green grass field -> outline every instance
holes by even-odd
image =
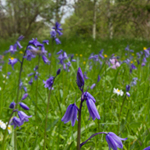
[[[99,132],[113,132],[117,135],[123,138],[129,138],[125,141],[123,141],[123,150],[142,150],[146,147],[150,146],[150,64],[150,60],[148,56],[146,65],[142,67],[141,64],[143,58],[143,54],[140,59],[140,65],[137,64],[137,57],[136,52],[143,51],[143,47],[150,47],[150,42],[142,40],[118,39],[109,40],[99,39],[95,41],[91,39],[76,38],[64,39],[60,39],[62,44],[58,45],[49,43],[45,48],[53,55],[49,58],[51,61],[50,65],[44,63],[42,59],[37,56],[30,61],[25,59],[21,78],[23,85],[27,87],[27,91],[29,95],[23,102],[30,107],[29,111],[24,110],[25,113],[33,116],[29,120],[29,122],[25,122],[22,126],[15,129],[17,133],[17,150],[39,150],[43,149],[44,139],[44,133],[48,95],[49,90],[45,88],[43,82],[49,78],[49,70],[51,75],[55,77],[57,69],[61,68],[61,72],[54,82],[54,88],[51,92],[46,133],[46,146],[47,150],[72,150],[76,149],[77,142],[77,129],[78,121],[74,122],[76,126],[72,127],[70,122],[65,124],[61,120],[65,113],[68,106],[74,103],[79,107],[81,99],[81,92],[76,83],[76,79],[78,67],[82,68],[82,72],[86,72],[88,78],[85,82],[84,89],[91,93],[96,100],[95,104],[101,118],[100,120],[96,119],[95,120],[89,119],[89,114],[85,101],[83,104],[81,119],[81,143],[87,139],[93,134]],[[28,44],[28,40],[20,41],[24,48],[12,55],[8,53],[3,57],[4,62],[0,76],[0,120],[7,123],[12,111],[9,106],[12,101],[16,101],[17,96],[18,82],[20,64],[18,61],[14,66],[14,71],[10,65],[8,65],[8,59],[12,57],[21,59],[23,55],[20,51],[24,51],[27,44]],[[98,135],[94,137],[84,145],[82,147],[83,150],[108,150],[109,148],[104,135]],[[59,63],[57,53],[61,48],[68,54],[74,54],[74,58],[77,62],[72,62],[69,72],[65,71]],[[116,69],[112,69],[107,63],[113,53],[115,57],[119,56],[118,61],[122,61],[128,58],[133,57],[130,61],[129,64],[123,63]],[[5,143],[5,150],[13,150],[14,144],[14,129],[11,134],[7,133]],[[34,80],[32,85],[27,84],[31,78],[26,75],[33,72],[33,68],[39,63],[39,76],[38,80]],[[104,49],[103,55],[108,56],[101,60],[103,65],[88,58],[93,53],[98,54],[101,49]],[[0,51],[2,56],[4,51],[9,49],[10,44],[14,44],[15,40],[9,41],[0,40]],[[129,97],[125,96],[126,90],[126,85],[130,85],[134,77],[138,78],[136,85],[132,86],[129,92],[131,96]],[[0,128],[0,150],[2,146],[5,130]],[[123,97],[113,93],[114,87],[124,91]],[[96,82],[99,74],[101,78],[94,89],[90,89],[91,85]],[[125,54],[126,53],[125,48],[128,44],[134,52]],[[129,66],[132,62],[137,68],[130,73]],[[21,88],[19,95],[19,102],[24,94],[24,92]],[[7,72],[11,72],[11,75],[6,80]],[[24,109],[18,107],[19,111]],[[92,65],[92,69],[90,71],[90,65]],[[40,42],[45,39],[39,39]]]

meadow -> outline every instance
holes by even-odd
[[[63,38],[63,36],[60,38],[61,44],[57,45],[54,40],[52,43],[52,38],[48,37],[49,45],[45,45],[45,50],[52,54],[47,58],[51,61],[50,64],[42,62],[42,56],[36,53],[34,58],[29,61],[25,58],[21,75],[21,80],[19,81],[19,75],[21,63],[17,62],[14,66],[14,71],[9,63],[9,60],[16,58],[21,61],[29,41],[27,39],[20,41],[23,48],[19,49],[13,54],[3,52],[9,49],[9,46],[14,44],[18,39],[15,39],[8,41],[1,40],[0,45],[1,58],[0,85],[0,120],[7,123],[13,110],[9,108],[12,102],[16,102],[17,96],[20,103],[23,94],[28,92],[28,95],[26,99],[22,101],[30,108],[28,111],[18,106],[17,109],[24,111],[27,115],[32,116],[29,120],[19,127],[13,130],[13,125],[11,125],[11,134],[7,133],[0,127],[0,149],[13,150],[17,142],[17,150],[39,150],[43,149],[52,150],[74,150],[77,146],[77,135],[78,121],[76,121],[74,126],[72,126],[70,121],[65,124],[61,120],[65,113],[69,105],[75,103],[79,109],[81,98],[81,92],[76,82],[77,80],[77,70],[80,67],[84,75],[86,74],[87,78],[84,78],[84,91],[88,91],[96,100],[95,104],[100,116],[100,119],[95,119],[89,118],[89,112],[85,102],[83,102],[81,118],[81,142],[85,141],[92,135],[99,132],[112,132],[123,138],[129,138],[123,142],[123,150],[142,150],[146,147],[150,146],[150,99],[150,74],[149,76],[150,69],[149,62],[150,64],[149,53],[148,55],[150,43],[145,40],[133,39],[114,39],[110,40],[106,39],[98,39],[94,42],[91,38],[84,39],[76,37],[72,38]],[[86,150],[108,150],[109,147],[104,134],[99,134],[90,139],[81,149]],[[60,74],[57,76],[53,85],[53,90],[44,87],[43,81],[45,81],[51,76],[55,77],[59,67],[61,70]],[[66,67],[59,63],[60,59],[58,58],[60,49],[67,53],[67,56],[64,60]],[[110,60],[113,59],[121,65],[114,69]],[[114,88],[124,91],[122,96],[114,93]],[[98,54],[102,49],[104,50],[102,54],[103,58]],[[38,40],[41,44],[44,39],[39,38]],[[127,85],[131,86],[128,92],[126,88]],[[38,66],[38,70],[34,71],[35,66]],[[18,87],[19,83],[22,82],[22,86]],[[33,83],[31,83],[31,78],[33,78]],[[27,87],[27,92],[23,89]],[[100,80],[98,81],[98,76],[100,76]],[[125,93],[129,92],[130,96]],[[7,73],[11,71],[11,75]],[[38,78],[34,78],[37,74]],[[95,87],[91,86],[95,83]],[[20,92],[18,96],[18,88]],[[16,116],[17,112],[13,112]],[[14,134],[16,134],[16,142]],[[135,67],[130,67],[134,64]],[[75,59],[74,62],[70,60]],[[71,63],[67,65],[68,62],[72,62]],[[5,142],[3,140],[5,135]],[[46,135],[45,132],[45,126],[46,128]],[[30,76],[28,75],[34,73]]]

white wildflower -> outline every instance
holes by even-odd
[[[113,93],[117,94],[118,95],[123,96],[123,91],[118,89],[119,88],[115,89],[114,87]]]

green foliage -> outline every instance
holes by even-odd
[[[124,48],[128,45],[134,50],[134,59],[136,59],[136,52],[142,51],[143,47],[148,47],[149,45],[148,41],[120,39],[107,40],[99,39],[95,41],[91,39],[84,39],[79,37],[70,38],[66,39],[62,39],[62,45],[54,47],[52,54],[53,61],[51,63],[52,68],[51,75],[55,75],[57,70],[60,66],[58,62],[56,54],[61,48],[69,54],[74,53],[77,62],[72,63],[75,73],[71,68],[69,73],[62,70],[55,83],[50,100],[50,107],[48,115],[47,138],[47,149],[54,149],[59,150],[63,149],[67,150],[72,149],[70,150],[76,149],[77,127],[77,121],[74,127],[72,127],[70,122],[64,124],[61,120],[65,112],[68,105],[76,101],[77,106],[79,106],[81,93],[76,84],[76,72],[79,66],[81,67],[83,72],[87,72],[89,79],[85,81],[85,88],[96,98],[96,106],[100,114],[101,118],[100,120],[89,120],[89,114],[85,103],[83,103],[82,120],[82,128],[81,141],[84,141],[94,133],[104,131],[108,132],[112,131],[122,137],[128,137],[127,141],[123,142],[125,150],[141,150],[150,144],[150,138],[149,129],[150,125],[149,118],[150,120],[149,110],[150,104],[149,97],[150,99],[149,85],[150,87],[149,78],[149,57],[147,60],[147,65],[144,67],[139,66],[135,63],[137,70],[134,70],[132,74],[129,74],[129,68],[127,64],[123,64],[115,70],[111,69],[107,64],[101,66],[97,63],[92,62],[93,68],[90,72],[89,69],[89,62],[88,58],[91,53],[98,54],[101,49],[104,48],[104,54],[107,54],[109,59],[113,52],[116,56],[120,56],[121,61],[128,57],[125,54]],[[47,89],[44,88],[43,81],[48,78],[49,70],[49,66],[40,62],[39,72],[40,72],[38,87],[38,93],[36,90],[37,85],[36,80],[32,86],[28,85],[30,78],[26,75],[32,72],[38,61],[38,57],[29,62],[27,60],[23,69],[22,79],[23,83],[27,86],[29,97],[24,101],[30,108],[27,114],[32,116],[29,121],[22,126],[21,129],[17,128],[18,149],[25,150],[41,150],[43,147],[43,138],[45,122],[47,99]],[[16,93],[19,67],[20,67],[19,63],[15,64],[15,70],[12,70],[11,66],[8,65],[8,59],[10,56],[9,54],[4,57],[5,63],[2,72],[0,72],[0,86],[2,89],[0,92],[0,119],[7,123],[11,111],[8,109],[10,102],[16,99]],[[113,94],[113,87],[121,89],[125,92],[125,86],[131,83],[133,77],[138,77],[137,85],[132,87],[130,92],[131,96],[125,100],[125,103],[122,111],[119,132],[117,131],[118,125],[118,116],[122,105],[123,97]],[[99,150],[97,149],[107,150],[108,146],[104,135],[97,135],[85,144],[82,148],[84,150]],[[6,149],[12,149],[12,134],[9,135],[7,135],[7,142]],[[9,48],[10,42],[0,43],[1,53]],[[102,78],[93,91],[89,88],[92,84],[96,83],[99,73]],[[2,76],[9,71],[12,71],[9,80]],[[1,139],[3,137],[4,131],[0,129],[0,149],[3,141]],[[38,112],[36,119],[34,114],[35,106]],[[47,45],[46,49],[51,51],[51,45]],[[14,56],[21,58],[22,54],[18,53]],[[36,95],[38,95],[38,104],[35,103]],[[21,100],[23,92],[19,95]],[[23,43],[24,48],[27,43]]]

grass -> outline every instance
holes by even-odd
[[[97,132],[113,132],[123,138],[128,137],[127,141],[123,142],[124,150],[141,150],[150,145],[150,108],[150,94],[149,57],[147,60],[146,66],[137,65],[136,58],[137,60],[136,52],[143,51],[143,47],[148,47],[149,43],[145,41],[125,39],[117,39],[109,40],[99,39],[95,41],[88,39],[75,38],[65,39],[61,39],[62,45],[54,45],[53,52],[51,48],[51,42],[45,49],[52,52],[51,75],[55,76],[57,71],[61,66],[58,62],[56,53],[61,49],[67,52],[67,54],[75,54],[74,58],[77,62],[72,62],[72,67],[69,72],[62,70],[60,74],[56,79],[50,100],[50,104],[48,116],[47,132],[47,144],[46,142],[47,149],[70,150],[76,149],[77,127],[77,120],[74,127],[72,127],[70,122],[64,124],[61,120],[68,106],[69,105],[75,102],[79,108],[81,93],[76,84],[76,75],[78,67],[81,67],[82,71],[87,73],[88,79],[86,80],[84,89],[93,95],[96,100],[96,106],[101,117],[100,120],[89,120],[89,114],[85,101],[83,105],[81,120],[81,143],[87,139],[93,134]],[[49,76],[49,65],[45,64],[40,60],[39,72],[40,74],[38,82],[35,79],[32,85],[27,84],[31,78],[26,75],[33,72],[33,68],[38,64],[38,56],[30,61],[25,61],[21,79],[27,88],[29,96],[24,102],[26,104],[30,107],[30,111],[25,111],[28,115],[32,115],[32,118],[29,118],[29,122],[24,123],[21,127],[21,129],[17,128],[17,148],[23,150],[41,150],[44,142],[44,132],[48,94],[48,90],[44,88],[43,80],[47,80]],[[20,64],[18,63],[14,65],[15,70],[14,71],[8,63],[9,53],[3,57],[5,62],[2,70],[0,73],[0,86],[2,89],[0,92],[0,120],[7,122],[11,112],[9,108],[10,103],[16,100],[18,77]],[[118,68],[115,70],[110,68],[106,63],[112,54],[119,56],[119,60],[122,61],[129,57],[125,55],[125,47],[130,44],[130,49],[134,49],[134,53],[130,53],[133,57],[133,61],[137,68],[132,73],[129,73],[129,66],[124,63]],[[96,135],[81,148],[84,150],[96,150],[100,149],[104,150],[108,150],[108,145],[105,139],[105,135]],[[124,98],[113,93],[113,87],[121,89],[125,92],[126,85],[131,83],[134,77],[138,77],[137,85],[131,87],[130,92],[131,96],[125,99],[122,110],[121,115],[120,112]],[[104,49],[104,53],[109,56],[103,60],[103,64],[101,65],[97,62],[88,59],[91,53],[98,54],[101,49]],[[13,131],[12,134],[7,134],[6,149],[13,149]],[[9,49],[9,45],[15,43],[0,41],[0,49],[1,53]],[[98,75],[100,75],[101,79],[94,89],[89,89],[92,84],[97,82]],[[2,145],[2,138],[5,132],[0,128],[0,148]],[[21,59],[22,55],[18,52],[13,57]],[[2,75],[6,75],[9,70],[11,74],[8,80]],[[21,90],[19,97],[20,100],[25,91]],[[26,39],[25,41],[21,42],[24,47],[28,44]],[[119,114],[120,116],[120,125],[118,131],[118,122]],[[91,70],[89,68],[89,62],[93,66]],[[37,111],[37,116],[35,116],[35,108]],[[36,104],[36,97],[38,98]]]

